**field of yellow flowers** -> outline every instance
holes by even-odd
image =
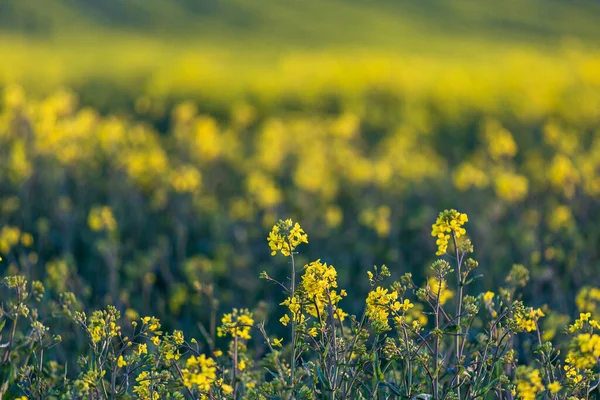
[[[296,3],[292,11],[275,1],[204,3],[187,0],[130,0],[113,9],[100,2],[45,1],[43,14],[37,0],[5,0],[0,11],[0,399],[395,399],[420,400],[485,399],[600,399],[600,227],[600,55],[597,5],[584,3],[579,10],[563,2],[506,1],[509,12],[497,13],[485,5],[452,0],[406,4],[377,0],[377,8],[350,1]],[[99,23],[118,15],[113,31]],[[179,26],[195,31],[195,36],[177,31]]]
[[[577,297],[577,305],[583,312],[557,338],[556,331],[540,321],[554,314],[547,307],[535,308],[524,305],[522,292],[531,275],[523,265],[513,265],[498,290],[469,295],[481,267],[473,257],[474,246],[465,229],[470,217],[453,209],[440,212],[431,230],[438,258],[427,269],[431,276],[421,284],[406,272],[396,282],[386,282],[392,274],[386,265],[367,271],[368,292],[361,315],[350,315],[341,308],[349,292],[339,286],[337,268],[318,259],[301,267],[297,262],[300,247],[309,244],[308,235],[300,225],[290,219],[277,221],[267,237],[272,256],[285,256],[288,279],[279,281],[264,271],[258,276],[284,292],[280,322],[287,332],[281,337],[268,331],[279,331],[260,306],[254,311],[236,308],[223,314],[217,327],[214,315],[209,330],[200,323],[201,341],[188,337],[180,330],[164,331],[158,317],[140,315],[128,308],[123,317],[117,307],[111,305],[87,315],[72,292],[59,292],[54,301],[48,301],[45,285],[37,279],[29,283],[23,274],[2,279],[8,295],[3,303],[1,330],[8,324],[6,341],[1,348],[1,395],[19,399],[66,398],[97,399],[111,398],[168,399],[198,398],[207,399],[243,398],[248,399],[337,399],[357,398],[454,399],[504,398],[595,399],[599,379],[600,324],[587,309],[596,310],[600,289],[583,289]],[[69,326],[79,330],[86,343],[77,360],[78,371],[68,376],[67,363],[61,365],[62,344],[73,339]],[[106,230],[115,229],[115,222],[106,207],[90,214],[90,227]],[[67,337],[51,332],[64,332]]]

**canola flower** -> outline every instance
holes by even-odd
[[[410,308],[410,302],[406,303],[406,299],[403,304],[398,301],[398,293],[378,286],[368,294],[366,301],[366,316],[369,318],[383,330],[387,330],[391,329],[389,325],[389,318],[391,313],[400,311],[402,308],[408,310]]]
[[[112,306],[108,306],[106,310],[95,311],[90,317],[88,326],[90,335],[93,342],[100,342],[101,340],[113,338],[121,334],[121,329],[117,322],[120,317],[120,313]],[[81,314],[82,321],[85,319],[85,315]],[[81,322],[85,324],[85,321]]]
[[[137,351],[138,355],[148,354],[147,344],[145,343],[138,345],[138,349]]]
[[[555,381],[547,385],[548,390],[553,394],[556,394],[562,390],[562,385],[558,382]]]
[[[222,325],[216,329],[219,337],[223,337],[228,336],[245,340],[249,340],[251,337],[250,333],[254,322],[253,315],[248,309],[233,309],[232,313],[225,313],[221,321]]]
[[[306,312],[314,317],[323,316],[328,311],[328,307],[331,306],[333,312],[337,318],[343,321],[346,315],[337,305],[347,294],[345,290],[341,290],[338,295],[336,288],[338,287],[337,280],[337,272],[334,266],[322,263],[319,259],[305,266],[301,282],[302,295],[307,297]],[[287,304],[293,315],[299,311],[298,307],[294,310],[291,303]]]
[[[600,329],[600,324],[595,320],[590,318],[593,315],[589,312],[585,313],[580,313],[579,318],[575,320],[574,324],[569,326],[569,332],[575,332],[583,329],[585,325],[589,326],[596,329]]]
[[[284,220],[286,221],[280,220],[278,224],[274,225],[268,237],[268,242],[271,249],[271,255],[274,256],[279,252],[285,256],[290,256],[291,252],[293,252],[300,243],[308,243],[308,236],[296,221],[296,224],[290,219]]]
[[[374,394],[368,385],[375,380],[400,382],[398,386],[378,385],[376,393],[391,397],[403,391],[408,399],[430,390],[438,396],[449,396],[453,381],[466,399],[491,390],[523,400],[547,397],[563,399],[585,398],[600,376],[600,326],[593,311],[582,312],[564,332],[563,342],[553,343],[557,335],[544,342],[547,320],[567,321],[549,310],[549,318],[542,320],[545,309],[524,306],[516,291],[525,286],[530,274],[525,267],[516,264],[498,289],[473,295],[467,294],[471,288],[465,279],[465,291],[449,289],[452,281],[443,278],[453,270],[448,262],[439,259],[431,266],[438,276],[426,278],[425,286],[415,283],[409,272],[388,287],[380,283],[393,274],[385,265],[367,272],[371,289],[365,300],[363,317],[348,316],[339,305],[349,294],[338,286],[338,269],[318,259],[305,265],[299,285],[293,294],[282,284],[288,296],[281,304],[285,309],[284,325],[293,322],[296,328],[289,343],[266,331],[267,324],[254,322],[261,310],[235,309],[223,315],[216,333],[220,337],[230,339],[227,355],[211,346],[186,337],[181,330],[162,332],[160,320],[153,316],[140,317],[135,310],[126,310],[128,327],[122,326],[118,310],[112,306],[91,313],[89,319],[84,312],[70,310],[74,295],[62,294],[52,310],[73,319],[89,336],[89,350],[97,361],[81,363],[81,370],[70,385],[54,388],[59,391],[66,387],[65,395],[76,398],[112,385],[130,384],[127,394],[142,399],[161,399],[174,394],[195,398],[226,398],[240,396],[309,397],[325,383],[347,391],[347,398]],[[48,350],[60,343],[60,337],[52,335],[38,308],[46,290],[40,281],[28,282],[22,274],[3,279],[3,287],[13,295],[7,297],[2,316],[16,325],[21,319],[26,335],[8,336],[8,344],[0,349],[0,355],[18,363],[33,357],[22,357],[31,347],[11,344],[13,340],[34,340]],[[468,339],[466,350],[455,362],[454,343],[456,330],[453,315],[445,303],[454,296],[459,296],[463,306],[461,334]],[[44,387],[31,380],[39,367],[22,365],[19,387],[27,387],[28,393]],[[577,304],[583,308],[595,308],[594,288],[585,288]],[[263,333],[266,346],[260,347],[266,354],[257,355],[251,338],[254,326]],[[56,379],[70,380],[53,360],[44,364],[44,371]],[[461,243],[461,249],[473,253],[471,241]],[[464,264],[468,271],[478,264],[470,259]],[[563,356],[554,345],[569,349]],[[493,313],[479,313],[482,304]],[[403,386],[399,376],[413,383]],[[269,369],[269,379],[264,379],[264,368]],[[347,371],[354,373],[356,378],[348,379]],[[447,370],[444,374],[431,374],[437,370]],[[288,352],[292,354],[288,360],[281,357]],[[453,371],[461,371],[460,381]],[[433,315],[431,323],[424,314]],[[343,373],[330,374],[336,368]]]
[[[141,400],[158,400],[160,397],[158,391],[152,391],[150,387],[152,383],[149,371],[142,371],[136,378],[137,383],[133,390]]]
[[[495,293],[490,291],[488,291],[483,295],[483,299],[485,303],[491,303],[494,297],[495,297]]]
[[[217,364],[213,359],[203,354],[199,356],[190,356],[186,361],[185,368],[181,370],[183,377],[184,385],[189,388],[196,388],[202,392],[206,392],[210,391],[211,387],[216,380]]]
[[[537,322],[539,318],[545,316],[541,309],[537,309],[529,308],[523,312],[515,315],[515,320],[520,329],[525,331],[530,332],[537,330]]]
[[[119,368],[123,368],[123,367],[127,366],[127,363],[122,355],[120,355],[117,361],[117,364]]]
[[[598,314],[600,311],[599,307],[600,303],[600,288],[586,286],[580,289],[575,300],[578,310],[583,313],[592,312]]]
[[[538,398],[538,395],[542,393],[546,389],[542,382],[542,378],[541,373],[539,369],[528,369],[526,368],[521,371],[517,371],[517,374],[521,374],[522,376],[517,382],[517,395],[519,399],[524,400],[534,400]]]
[[[452,209],[453,210],[445,210],[440,213],[436,221],[432,226],[431,235],[437,238],[436,243],[438,249],[435,255],[444,255],[447,251],[449,241],[452,234],[457,239],[466,234],[466,230],[463,226],[468,220],[468,216],[465,214]]]

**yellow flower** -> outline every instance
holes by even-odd
[[[410,309],[414,307],[414,303],[413,305],[410,301],[411,300],[405,299],[401,305],[402,310],[405,312],[409,311]]]
[[[250,333],[252,326],[254,323],[253,315],[249,310],[245,309],[238,310],[234,308],[232,313],[224,314],[221,326],[217,328],[217,333],[219,337],[223,337],[227,335],[241,339],[248,340],[251,338]]]
[[[215,350],[213,353],[213,354],[215,357],[219,357],[223,355],[223,352],[220,350]]]
[[[307,300],[305,309],[308,314],[314,317],[322,316],[329,311],[330,304],[334,312],[342,321],[346,314],[338,306],[339,301],[347,294],[345,290],[341,290],[339,295],[336,290],[338,286],[337,281],[337,272],[334,266],[322,263],[319,259],[304,266],[304,273],[302,277],[302,282],[299,288],[302,296]],[[293,318],[298,322],[302,321],[303,317],[300,313],[300,305],[298,300],[294,297],[286,300],[283,304],[287,305],[292,313]]]
[[[280,252],[285,256],[290,256],[291,252],[293,252],[298,245],[302,243],[308,243],[308,236],[300,226],[298,223],[294,223],[291,219],[284,220],[286,221],[281,220],[275,225],[273,227],[267,239],[271,250],[271,255],[273,256]]]
[[[184,342],[184,336],[182,331],[176,330],[173,333],[173,337],[175,344],[180,345],[182,345]]]
[[[196,387],[199,391],[204,392],[210,391],[211,385],[215,382],[216,378],[217,366],[214,360],[202,354],[202,355],[195,357],[194,355],[187,359],[185,367],[182,371],[184,385],[190,389]]]
[[[160,324],[159,320],[155,317],[147,317],[149,316],[141,318],[142,323],[146,325],[148,325],[148,329],[153,332],[159,329],[161,325]]]
[[[548,389],[552,394],[555,394],[559,392],[562,388],[562,387],[559,382],[553,382],[547,385]]]
[[[580,313],[580,315],[579,319],[575,320],[574,324],[569,326],[569,330],[570,332],[574,332],[583,328],[584,324],[584,322],[589,321],[591,317],[591,313],[587,312],[589,313]],[[591,322],[597,322],[593,320],[589,322],[591,326]],[[593,324],[596,325],[597,323]]]
[[[138,347],[138,355],[147,354],[148,354],[147,347],[148,346],[144,343],[145,344],[140,344]]]
[[[282,343],[283,339],[281,339],[275,338],[274,340],[273,338],[272,344],[273,346],[278,347],[282,347]]]
[[[117,362],[118,367],[121,368],[127,366],[127,362],[124,359],[122,355],[120,355]]]
[[[535,369],[531,369],[526,367],[522,367],[516,371],[519,377],[517,381],[517,390],[518,398],[524,400],[533,400],[537,399],[538,395],[545,389],[542,383],[542,378],[539,370]]]
[[[148,371],[142,371],[136,379],[137,385],[133,388],[134,393],[136,393],[138,398],[146,400],[146,399],[157,400],[159,399],[159,395],[155,390],[151,397],[152,390],[151,392],[150,388],[152,381],[149,376],[150,375]]]
[[[491,303],[495,295],[494,292],[488,291],[484,294],[483,299],[485,303]]]
[[[224,395],[228,395],[232,393],[233,391],[233,387],[230,385],[226,384],[222,384],[221,387],[221,389]]]
[[[525,331],[530,332],[537,330],[537,322],[539,318],[545,316],[541,309],[537,309],[529,308],[523,314],[515,315],[515,320],[518,326]]]
[[[238,368],[241,372],[242,371],[246,369],[246,364],[244,360],[242,358],[241,360],[239,360],[238,364]]]
[[[432,226],[432,230],[431,235],[437,238],[436,243],[438,249],[435,255],[444,255],[447,251],[449,241],[452,234],[457,239],[466,234],[466,230],[462,227],[468,220],[468,216],[465,214],[452,209],[453,210],[445,210],[440,213],[436,221]]]
[[[390,313],[390,309],[392,309],[399,294],[395,290],[388,294],[388,290],[378,286],[375,290],[369,293],[366,301],[367,307],[366,312],[366,316],[376,323],[380,325],[381,329],[386,330],[390,329],[388,321]],[[398,302],[398,310],[401,306]]]
[[[280,321],[284,327],[288,325],[290,321],[290,317],[286,314],[281,318],[280,317]]]

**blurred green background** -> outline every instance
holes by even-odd
[[[209,324],[210,291],[220,300],[219,313],[233,306],[275,305],[282,298],[278,290],[256,278],[262,269],[282,280],[287,274],[285,259],[270,257],[265,236],[279,217],[297,219],[309,235],[309,244],[301,247],[301,262],[320,258],[338,268],[340,285],[350,293],[343,309],[360,311],[367,288],[366,269],[386,263],[396,277],[409,270],[422,283],[436,249],[429,229],[440,209],[455,208],[470,215],[468,227],[480,263],[481,287],[493,287],[515,262],[526,265],[534,277],[525,298],[532,305],[548,304],[565,313],[574,311],[573,296],[582,286],[599,284],[600,251],[600,6],[597,2],[532,0],[486,1],[355,1],[31,0],[0,1],[0,85],[3,93],[0,111],[0,245],[2,274],[23,273],[47,283],[50,299],[68,289],[90,308],[114,302],[121,310],[160,317],[166,327],[197,332],[197,322]]]

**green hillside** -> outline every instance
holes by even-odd
[[[407,1],[401,2],[382,0],[368,2],[335,0],[325,2],[312,0],[283,2],[271,0],[246,1],[140,0],[117,1],[63,0],[5,0],[0,5],[0,25],[5,63],[37,55],[53,60],[75,46],[78,58],[114,59],[136,47],[136,53],[147,51],[152,54],[151,60],[143,60],[147,64],[159,64],[172,53],[200,52],[204,49],[217,50],[223,53],[244,51],[266,59],[284,52],[298,51],[364,49],[389,53],[446,56],[484,56],[492,50],[521,47],[552,51],[566,39],[574,39],[587,47],[596,47],[600,42],[600,8],[598,4],[583,2],[574,6],[572,2],[554,1],[514,0],[497,3],[469,1]],[[65,60],[64,64],[73,64],[71,60]]]
[[[434,0],[416,2],[380,0],[368,2],[345,0],[323,2],[314,0],[285,2],[270,0],[247,1],[239,0],[218,1],[178,0],[171,1],[153,0],[104,1],[84,0],[6,0],[0,7],[0,25],[4,32],[17,33],[43,38],[50,36],[66,39],[74,34],[102,34],[105,29],[167,40],[177,39],[190,40],[213,45],[232,45],[241,42],[257,47],[279,44],[283,47],[311,48],[346,45],[375,47],[389,50],[393,46],[398,46],[400,50],[410,49],[411,45],[429,40],[432,45],[475,35],[479,40],[502,44],[523,44],[556,45],[563,37],[574,37],[591,44],[597,44],[600,37],[600,5],[592,3],[537,0],[513,0],[502,2],[490,2]]]

